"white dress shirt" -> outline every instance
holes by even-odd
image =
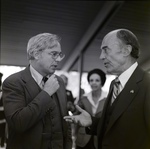
[[[120,82],[120,86],[119,84],[120,93],[122,91],[125,85],[135,70],[137,68],[138,64],[136,61],[132,66],[131,66],[118,77],[118,78]]]
[[[99,106],[99,102],[103,99],[107,97],[107,93],[105,91],[101,90],[102,91],[101,94],[100,98],[98,99],[97,103],[94,102],[92,98],[92,92],[90,92],[86,94],[82,95],[86,97],[87,97],[87,98],[91,104],[92,106],[92,111],[93,115],[95,115],[98,107]]]
[[[33,78],[40,87],[42,90],[43,86],[43,80],[42,82],[43,76],[30,65],[30,71]]]

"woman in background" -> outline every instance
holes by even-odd
[[[102,112],[106,96],[107,96],[107,93],[102,90],[102,88],[105,83],[106,79],[106,75],[102,70],[98,69],[93,69],[88,73],[87,78],[89,84],[91,88],[91,92],[88,93],[83,95],[80,100],[79,99],[78,105],[88,112],[88,113],[92,115],[92,116],[99,117],[101,116],[101,112]],[[76,140],[77,145],[77,149],[96,149],[97,143],[96,137],[89,135],[86,134],[85,129],[84,127],[80,127],[77,134],[77,142]]]

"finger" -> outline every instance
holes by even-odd
[[[71,116],[66,116],[64,117],[65,121],[72,123],[73,123],[73,117]]]
[[[73,123],[73,120],[71,119],[66,119],[65,118],[66,122]]]
[[[64,119],[72,119],[73,116],[64,116]]]
[[[77,110],[82,113],[83,112],[85,111],[80,107],[77,105],[75,105]]]

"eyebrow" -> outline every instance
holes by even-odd
[[[104,46],[100,49],[104,49],[108,48],[108,46]]]

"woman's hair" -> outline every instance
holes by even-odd
[[[87,76],[88,83],[90,80],[90,76],[93,74],[98,74],[100,76],[101,80],[101,85],[103,86],[105,84],[106,78],[106,74],[101,70],[97,68],[98,69],[94,69],[90,71],[89,72]]]
[[[132,57],[137,59],[139,57],[140,51],[140,47],[137,37],[130,31],[126,29],[120,29],[116,32],[118,33],[116,34],[119,39],[125,44],[127,45],[131,45],[132,47],[131,55]]]
[[[42,33],[40,34],[39,34],[29,39],[31,40],[28,41],[27,50],[27,56],[29,60],[33,60],[34,58],[34,52],[41,52],[45,50],[46,49],[50,49],[56,46],[57,46],[60,41],[60,37],[54,34],[46,33]]]

